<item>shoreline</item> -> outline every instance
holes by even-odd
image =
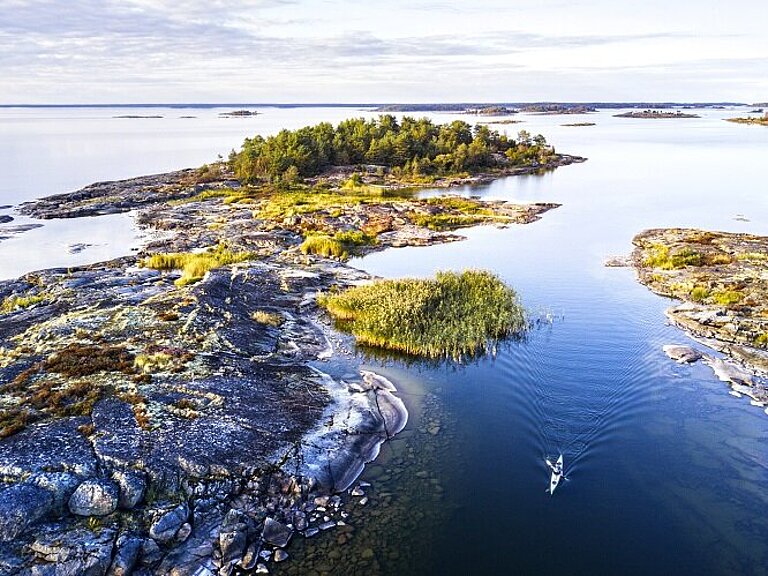
[[[11,303],[0,333],[0,363],[5,407],[12,396],[23,407],[34,390],[36,422],[24,425],[0,442],[0,471],[9,484],[3,492],[3,540],[0,545],[0,566],[43,565],[62,555],[78,570],[121,565],[177,574],[239,568],[251,570],[268,561],[283,561],[285,546],[295,533],[310,537],[344,520],[344,502],[365,489],[353,484],[366,463],[376,456],[381,444],[404,428],[408,415],[391,382],[363,370],[351,350],[331,350],[313,297],[319,290],[371,280],[367,274],[336,261],[300,253],[300,236],[288,223],[274,227],[254,218],[252,204],[225,204],[220,197],[196,199],[202,192],[232,185],[232,181],[181,184],[188,171],[94,185],[24,205],[24,212],[53,219],[138,210],[138,225],[150,232],[141,254],[70,270],[45,270],[0,283],[0,300]],[[157,252],[185,252],[216,244],[223,238],[253,255],[248,261],[211,270],[198,282],[181,290],[172,284],[180,275],[136,267],[142,255]],[[424,245],[461,239],[455,233],[425,229],[393,217],[392,232],[364,250],[379,250],[398,245]],[[529,223],[556,205],[486,204],[507,223]],[[47,391],[62,383],[78,379],[98,393],[88,395],[90,405]],[[334,227],[377,210],[391,217],[404,208],[398,203],[368,206],[337,216]],[[346,376],[340,381],[313,367],[318,362],[340,363]],[[114,521],[116,508],[134,521],[129,531]],[[29,545],[36,554],[25,560],[13,550]],[[42,461],[35,455],[40,446],[50,446],[50,454]],[[422,211],[427,201],[403,200]],[[258,311],[277,320],[253,320]],[[19,343],[37,341],[34,351]]]
[[[686,346],[673,346],[678,352],[667,355],[680,362],[694,362],[702,358],[713,370],[718,378],[731,386],[735,394],[749,395],[758,407],[768,403],[768,391],[751,375],[768,376],[768,323],[764,321],[765,283],[763,279],[768,253],[768,237],[739,233],[714,232],[695,229],[669,228],[645,230],[634,237],[634,253],[625,261],[615,263],[633,267],[640,283],[656,294],[681,301],[665,310],[665,315],[669,322],[706,347],[721,353],[735,361],[731,363],[710,357]]]

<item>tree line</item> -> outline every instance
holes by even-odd
[[[515,139],[481,125],[473,127],[461,120],[439,125],[426,118],[416,119],[407,116],[399,120],[391,115],[382,115],[375,119],[367,120],[360,118],[344,120],[335,127],[327,122],[294,130],[283,130],[274,136],[247,138],[240,151],[231,153],[230,161],[238,179],[249,183],[263,181],[291,183],[301,178],[315,176],[333,166],[370,164],[387,167],[400,174],[427,175],[444,175],[462,172],[472,172],[500,165],[528,165],[547,162],[555,154],[542,135],[532,137],[527,131],[521,131]]]

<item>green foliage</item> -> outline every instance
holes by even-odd
[[[417,225],[438,231],[469,226],[489,221],[505,221],[509,218],[496,215],[493,210],[486,207],[482,202],[472,199],[456,197],[435,197],[427,200],[428,205],[438,208],[438,212],[414,212],[409,215],[412,222]]]
[[[735,304],[741,301],[744,295],[743,292],[735,290],[724,290],[711,293],[712,299],[717,304],[725,306]]]
[[[141,265],[145,267],[160,270],[182,270],[182,276],[175,282],[177,286],[182,286],[199,281],[209,271],[219,267],[245,261],[253,258],[254,254],[250,252],[235,252],[228,250],[223,244],[202,253],[171,253],[155,254],[142,260]]]
[[[392,115],[383,115],[376,119],[367,121],[361,118],[344,120],[335,127],[328,122],[295,130],[283,130],[276,135],[265,138],[258,136],[246,139],[239,153],[232,153],[229,159],[237,177],[244,182],[263,180],[274,182],[296,181],[300,177],[316,176],[334,165],[352,165],[371,164],[399,169],[399,174],[417,177],[486,169],[495,166],[504,155],[514,164],[542,163],[555,153],[542,136],[531,137],[527,132],[522,132],[518,142],[479,124],[473,128],[464,121],[455,121],[449,124],[437,125],[427,118],[417,119],[406,117],[399,121]],[[353,187],[361,183],[352,181]]]
[[[258,217],[262,219],[280,221],[286,218],[298,215],[326,210],[330,212],[349,206],[372,203],[380,203],[389,200],[408,198],[413,194],[407,190],[390,190],[373,186],[363,186],[352,189],[347,189],[340,192],[331,192],[321,189],[315,189],[314,191],[296,190],[277,192],[269,196],[258,212]]]
[[[495,341],[524,330],[526,325],[524,313],[513,290],[491,273],[483,271],[466,271],[462,273],[440,272],[434,280],[418,280],[414,279],[381,281],[370,285],[351,288],[341,293],[321,297],[318,302],[335,318],[340,321],[340,327],[350,330],[359,343],[431,358],[452,358],[458,360],[480,354],[491,349]]]
[[[696,286],[691,290],[690,295],[691,300],[696,302],[700,302],[704,300],[709,297],[710,292],[706,287],[700,286]]]
[[[667,246],[660,244],[653,244],[647,251],[643,264],[648,267],[657,268],[668,270],[683,268],[687,266],[701,266],[705,264],[705,260],[701,253],[696,252],[689,248],[683,248],[673,252]]]
[[[312,234],[308,235],[300,247],[303,254],[313,254],[331,258],[336,258],[343,260],[348,258],[350,250],[357,246],[374,245],[376,242],[376,237],[365,233],[359,230],[352,230],[338,232],[332,236],[325,234]]]
[[[755,345],[759,346],[760,347],[768,347],[768,332],[760,334],[756,337],[754,341]]]
[[[348,253],[342,243],[327,235],[323,234],[313,234],[308,236],[300,246],[300,250],[305,254],[312,254],[330,258],[337,258],[343,260],[348,257]]]

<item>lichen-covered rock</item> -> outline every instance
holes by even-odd
[[[0,491],[0,542],[11,541],[53,511],[55,507],[54,498],[51,492],[41,487],[29,484],[17,484]]]
[[[116,510],[119,499],[119,492],[117,487],[113,482],[103,479],[91,479],[80,484],[69,499],[69,509],[71,513],[80,516],[105,516],[110,514]]]
[[[149,534],[151,538],[161,543],[165,543],[174,539],[182,525],[186,522],[189,515],[189,510],[186,504],[181,504],[172,509],[159,515],[155,521],[151,524]]]
[[[73,474],[65,472],[38,473],[31,480],[32,483],[49,491],[53,497],[54,509],[54,513],[59,516],[68,513],[68,502],[70,497],[81,482],[80,478]]]
[[[97,533],[82,529],[77,529],[62,533],[53,527],[42,531],[30,545],[30,549],[43,564],[37,563],[31,569],[31,574],[50,574],[54,576],[104,576],[110,566],[115,539],[114,530],[104,529]]]

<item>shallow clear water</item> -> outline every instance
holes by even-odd
[[[408,428],[366,474],[374,483],[371,503],[355,519],[356,536],[335,559],[320,551],[323,541],[291,544],[293,560],[280,569],[289,573],[476,574],[764,574],[768,573],[768,416],[744,400],[733,399],[704,365],[678,366],[662,355],[662,344],[688,341],[680,331],[665,325],[663,310],[671,303],[639,286],[630,270],[603,268],[605,257],[630,252],[632,236],[647,227],[688,226],[768,234],[768,195],[762,175],[768,151],[768,128],[723,123],[730,111],[703,111],[703,119],[650,121],[612,118],[610,111],[589,116],[595,127],[561,127],[586,118],[520,115],[526,123],[498,128],[541,132],[562,151],[589,157],[589,161],[540,176],[512,178],[460,193],[523,201],[559,202],[564,205],[532,225],[468,230],[464,242],[432,247],[391,250],[354,261],[355,265],[382,276],[429,275],[438,269],[488,268],[514,285],[529,310],[555,318],[533,331],[526,340],[502,348],[496,356],[465,367],[409,365],[397,361],[369,362],[399,384],[413,413]],[[0,137],[4,150],[0,204],[15,203],[45,194],[67,191],[89,183],[202,164],[238,145],[245,135],[363,114],[339,109],[268,110],[254,119],[219,119],[217,110],[0,110]],[[75,256],[92,260],[127,251],[134,233],[128,215],[114,221],[53,223],[0,244],[0,272],[6,277],[44,265],[67,265],[67,245],[93,236],[104,252],[91,248]],[[568,479],[552,498],[544,492],[549,477],[542,458],[564,452]],[[165,119],[112,119],[124,113],[166,115]],[[301,556],[323,556],[308,569]],[[364,551],[368,564],[351,561]],[[436,119],[451,120],[457,116],[434,114]]]

